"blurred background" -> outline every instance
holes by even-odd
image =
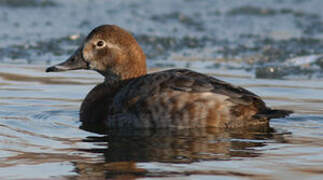
[[[323,179],[323,69],[323,0],[148,0],[0,0],[0,179],[103,179],[112,178],[127,179],[148,178],[183,179],[187,178],[204,179]],[[75,71],[48,74],[44,72],[46,67],[64,60],[73,53],[88,33],[94,28],[103,24],[115,24],[131,32],[142,47],[147,56],[149,70],[160,70],[168,68],[189,68],[249,89],[262,97],[270,107],[294,110],[294,114],[288,118],[271,120],[271,128],[246,130],[242,129],[236,130],[211,129],[174,131],[169,130],[153,131],[138,131],[102,132],[97,129],[85,129],[79,121],[79,106],[89,90],[104,80],[98,73],[87,71]]]
[[[162,1],[138,0],[129,1],[71,0],[0,0],[0,62],[26,64],[51,64],[65,58],[79,45],[85,35],[95,27],[102,24],[116,24],[133,33],[147,55],[150,67],[166,66],[170,67],[179,66],[196,67],[195,61],[199,61],[198,66],[216,69],[223,68],[240,69],[251,71],[254,76],[261,78],[290,78],[295,75],[305,78],[322,77],[321,70],[323,63],[321,56],[323,45],[322,40],[323,25],[321,8],[323,3],[319,0],[274,0],[262,1],[246,0],[238,1],[212,0],[196,1],[192,0]],[[298,59],[294,59],[301,56],[311,56]]]

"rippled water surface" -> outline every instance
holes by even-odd
[[[132,179],[140,178],[175,179],[323,179],[323,80],[322,75],[323,53],[323,0],[278,0],[258,1],[246,0],[242,1],[212,0],[199,1],[183,0],[148,1],[144,0],[133,1],[41,0],[10,1],[0,0],[0,179],[104,179],[109,178]],[[260,95],[270,107],[289,109],[296,112],[289,118],[271,120],[271,128],[225,130],[221,129],[163,130],[124,130],[106,131],[96,127],[84,127],[79,121],[78,113],[80,105],[87,92],[104,79],[94,72],[80,71],[48,74],[44,72],[46,66],[62,61],[69,56],[89,31],[97,25],[106,23],[117,24],[131,31],[143,47],[148,59],[149,70],[153,71],[168,68],[184,67],[208,74],[244,87]]]

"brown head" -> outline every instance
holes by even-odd
[[[54,72],[81,69],[89,69],[94,70],[105,76],[106,80],[121,80],[133,78],[147,74],[145,56],[141,48],[132,35],[116,25],[103,25],[94,29],[87,37],[82,44],[71,57],[64,62],[50,67],[46,69],[46,72]]]

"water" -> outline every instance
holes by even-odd
[[[45,0],[12,1],[0,0],[0,179],[103,179],[107,178],[136,179],[162,178],[175,179],[323,179],[323,99],[322,58],[323,46],[322,35],[323,13],[321,9],[323,2],[316,0],[272,0],[264,2],[252,1],[196,1],[185,0],[175,1],[127,1]],[[271,120],[271,128],[261,129],[238,129],[234,130],[212,129],[177,130],[106,131],[96,127],[85,127],[79,122],[78,115],[80,105],[87,92],[104,79],[99,74],[87,71],[76,71],[48,74],[44,72],[46,66],[59,62],[67,58],[91,29],[100,24],[106,23],[117,24],[133,32],[149,58],[148,65],[152,71],[168,68],[184,67],[199,71],[247,88],[263,97],[267,104],[272,107],[295,110],[294,114],[288,118]]]

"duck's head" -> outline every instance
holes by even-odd
[[[104,76],[107,80],[112,79],[117,79],[121,80],[138,77],[146,74],[146,63],[145,56],[141,48],[132,35],[118,26],[112,25],[103,25],[94,29],[87,37],[73,55],[64,62],[47,68],[45,72],[53,72],[82,69],[89,69],[97,71]]]

